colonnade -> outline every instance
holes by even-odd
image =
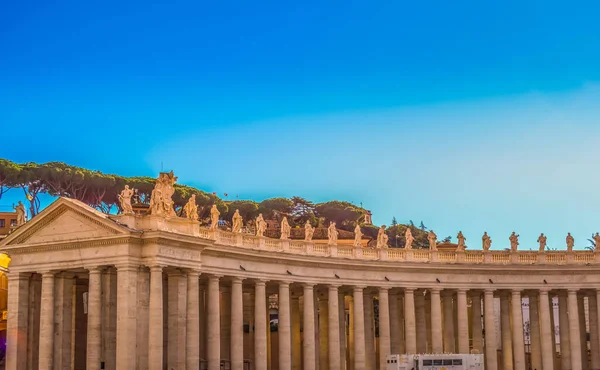
[[[389,283],[382,286],[374,286],[339,283],[325,284],[307,281],[269,280],[252,277],[218,274],[158,265],[140,266],[126,265],[91,267],[85,270],[14,273],[9,276],[8,370],[105,369],[200,369],[219,370],[222,362],[229,364],[231,369],[278,370],[298,369],[339,370],[382,369],[387,355],[394,353],[485,353],[486,369],[600,370],[599,303],[600,289],[495,289],[491,286],[480,289],[436,285],[422,288]],[[522,303],[524,297],[529,298],[531,347],[526,357]],[[554,341],[555,319],[552,310],[552,297],[559,297],[560,347]],[[272,332],[269,305],[269,297],[277,299],[277,330]],[[500,302],[499,333],[496,325],[495,298]],[[587,337],[586,321],[589,322],[589,344]]]

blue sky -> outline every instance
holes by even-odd
[[[480,248],[480,235],[487,229],[497,249],[507,247],[510,231],[519,232],[523,248],[534,248],[539,232],[547,233],[549,246],[563,248],[567,230],[576,237],[576,247],[583,248],[592,232],[600,231],[600,176],[598,172],[600,129],[600,22],[596,22],[600,7],[596,2],[506,1],[496,4],[476,2],[411,2],[306,1],[293,4],[245,1],[224,3],[183,1],[165,3],[133,2],[30,1],[6,3],[0,15],[0,156],[16,161],[58,161],[125,175],[155,175],[162,168],[175,170],[182,182],[212,191],[258,200],[266,197],[299,195],[317,201],[344,199],[373,210],[375,223],[389,223],[393,215],[401,222],[422,220],[441,237],[463,231],[471,248]]]

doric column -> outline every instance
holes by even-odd
[[[102,341],[101,334],[102,315],[101,298],[101,284],[102,270],[97,267],[89,268],[88,309],[87,316],[88,320],[87,329],[87,348],[86,353],[87,357],[86,362],[86,366],[87,370],[100,370],[101,366],[101,345]]]
[[[255,283],[255,337],[255,370],[267,370],[267,326],[266,317],[267,313],[266,306],[266,281],[262,280],[257,280]]]
[[[481,292],[477,291],[472,294],[471,299],[472,331],[473,342],[472,347],[477,353],[482,354],[484,353],[483,338],[482,313],[482,309]]]
[[[533,369],[541,369],[542,365],[542,360],[540,331],[539,310],[538,295],[534,293],[530,293],[528,296],[529,306],[530,328],[530,335],[531,361],[531,365]]]
[[[169,369],[184,369],[186,365],[186,330],[187,290],[187,278],[182,272],[178,271],[168,272],[168,287],[167,291],[168,295],[168,317],[167,321],[168,325],[167,334],[168,341],[167,352],[167,364]]]
[[[494,309],[494,290],[489,288],[484,291],[484,305],[485,313],[484,317],[485,327],[485,350],[486,370],[498,370],[497,361],[497,354],[496,333]]]
[[[390,321],[389,304],[388,287],[380,287],[379,290],[379,363],[381,369],[385,368],[386,361],[387,357],[390,353]]]
[[[570,339],[569,326],[568,303],[568,299],[567,294],[564,290],[559,293],[559,323],[560,345],[561,370],[572,370],[571,361],[571,352]]]
[[[136,351],[131,350],[137,346],[137,285],[138,265],[132,264],[117,265],[117,333],[116,356],[116,369],[135,369],[137,366],[137,358]]]
[[[186,369],[199,369],[200,360],[199,349],[200,343],[200,334],[199,330],[200,326],[199,309],[199,280],[200,272],[192,270],[187,272],[187,291],[186,314],[187,318],[186,325]]]
[[[349,325],[348,342],[348,346],[349,350],[348,353],[349,363],[348,370],[354,370],[355,358],[355,322],[354,291],[349,298]],[[364,329],[364,323],[363,326]]]
[[[551,315],[553,315],[552,306],[551,308],[547,288],[539,291],[539,301],[540,305],[539,310],[540,331],[542,359],[542,369],[545,370],[553,370],[554,364],[554,351],[552,347]],[[541,370],[539,367],[538,370]]]
[[[587,335],[586,320],[585,307],[584,294],[580,292],[577,297],[578,307],[578,319],[579,325],[580,341],[582,364],[582,370],[589,370],[588,354],[587,345]]]
[[[207,338],[206,340],[207,328],[207,309],[206,305],[207,299],[207,288],[206,284],[200,284],[199,287],[199,325],[199,331],[200,335],[199,340],[199,355],[201,359],[206,360],[207,358],[207,350],[206,346]]]
[[[316,365],[315,340],[315,326],[314,303],[314,293],[313,284],[306,283],[303,287],[303,329],[304,327],[303,336],[304,340],[303,343],[303,361],[304,369],[313,369]],[[257,368],[256,370],[262,370]]]
[[[162,266],[152,266],[150,269],[150,288],[149,311],[149,317],[148,360],[149,370],[162,370],[163,366],[163,324],[163,285]]]
[[[339,317],[339,307],[338,286],[333,285],[329,285],[328,290],[328,335],[329,361],[329,370],[341,370],[340,361],[340,340]]]
[[[232,279],[231,298],[231,333],[230,337],[231,343],[230,342],[231,354],[231,370],[243,370],[244,350],[244,343],[243,336],[244,338],[243,317],[243,293],[242,278],[235,277]],[[280,319],[280,329],[281,327],[281,317]]]
[[[503,366],[503,370],[513,370],[513,353],[511,331],[511,325],[510,314],[511,310],[510,299],[510,294],[504,291],[500,293],[500,303],[501,335],[502,360]]]
[[[301,323],[299,302],[299,298],[295,294],[291,299],[291,314],[292,336],[292,366],[293,370],[302,370],[302,350],[300,325]]]
[[[469,354],[469,342],[468,319],[467,296],[467,289],[459,289],[457,292],[457,319],[458,325],[458,353],[465,354]]]
[[[590,331],[590,343],[591,365],[591,370],[596,370],[600,369],[600,342],[599,329],[598,304],[597,291],[593,290],[588,296],[589,321]]]
[[[53,356],[54,322],[54,281],[55,277],[53,272],[44,272],[42,275],[42,279],[41,302],[39,344],[39,370],[53,370]]]
[[[328,325],[329,309],[328,300],[328,296],[324,294],[318,294],[318,339],[317,347],[319,351],[319,370],[329,370],[329,349],[328,334],[329,330]]]
[[[209,276],[208,281],[207,318],[207,350],[208,370],[220,370],[220,299],[219,282],[220,276]]]
[[[138,265],[137,284],[137,343],[136,352],[138,369],[148,369],[148,350],[149,344],[148,340],[149,332],[149,325],[148,327],[150,313],[149,312],[150,277],[149,271],[146,266]]]
[[[6,345],[6,370],[26,370],[27,367],[28,317],[29,281],[31,274],[15,273],[8,273],[8,286],[7,309],[8,313]]]
[[[117,316],[117,291],[118,289],[116,269],[112,267],[109,267],[104,270],[102,277],[103,307],[103,331],[102,336],[103,338],[105,369],[109,370],[116,369],[116,350]],[[73,304],[76,309],[78,304]]]
[[[364,322],[365,330],[365,353],[366,365],[365,369],[370,370],[375,370],[376,363],[375,350],[374,325],[373,295],[368,292],[364,296],[364,316],[365,324]]]
[[[571,361],[571,366],[573,370],[577,370],[582,369],[581,346],[579,317],[577,293],[577,289],[568,289],[568,317]]]
[[[279,282],[278,307],[279,307],[278,316],[278,329],[279,351],[279,370],[291,370],[292,366],[291,331],[290,299],[290,286],[289,282]],[[233,347],[231,352],[235,351]]]
[[[364,309],[363,291],[364,287],[354,286],[353,291],[353,310],[354,332],[354,346],[353,350],[354,354],[354,362],[353,367],[355,370],[366,369],[365,341]]]
[[[416,349],[418,353],[427,353],[427,311],[425,301],[424,290],[419,290],[415,292],[414,300],[415,306],[415,314],[416,336]]]
[[[74,278],[66,273],[62,273],[56,276],[55,283],[55,331],[54,354],[54,366],[55,370],[71,370],[71,359],[72,355],[71,350],[72,329],[73,293],[73,286]]]
[[[220,289],[220,341],[221,339],[220,348],[220,356],[221,360],[231,360],[230,344],[231,342],[231,289],[227,286],[221,286]],[[267,311],[267,326],[269,321]]]
[[[431,310],[431,319],[432,341],[432,353],[443,353],[442,322],[441,301],[439,288],[430,288]]]
[[[416,337],[415,314],[414,288],[405,288],[405,293],[404,298],[405,308],[404,312],[405,314],[404,321],[405,325],[406,345],[406,354],[417,354]]]
[[[398,305],[399,301],[397,293],[391,291],[389,295],[390,303],[389,305],[390,309],[390,335],[391,333],[390,342],[390,348],[392,354],[400,353],[400,340],[401,332],[399,311],[399,307]]]
[[[525,358],[524,339],[522,304],[521,294],[520,290],[513,290],[511,293],[512,318],[513,350],[514,370],[525,370],[526,366]]]
[[[346,369],[347,360],[346,331],[346,321],[345,298],[345,294],[343,291],[339,291],[338,298],[338,308],[339,312],[338,316],[339,320],[340,356],[340,369]]]
[[[444,351],[447,353],[455,353],[455,342],[454,319],[453,291],[444,291],[443,302],[444,312],[443,316],[444,334]]]

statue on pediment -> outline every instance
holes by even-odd
[[[379,230],[378,232],[376,248],[379,249],[384,248],[388,248],[388,243],[389,237],[386,233],[385,231],[386,227],[385,225],[382,225]]]
[[[240,233],[243,226],[243,219],[241,215],[240,214],[238,209],[237,208],[232,218],[232,232],[235,233]]]
[[[283,240],[288,240],[290,237],[291,231],[291,227],[288,222],[287,219],[287,217],[283,217],[283,219],[281,223],[281,234],[280,239]]]
[[[150,209],[149,213],[152,215],[166,217],[175,217],[176,215],[173,207],[174,203],[172,197],[175,191],[174,188],[174,183],[176,182],[177,178],[172,171],[168,173],[160,173],[153,190],[151,194],[150,205]]]
[[[186,215],[187,219],[194,221],[198,221],[199,218],[198,213],[198,207],[196,203],[196,195],[192,194],[190,198],[184,207],[184,211]]]
[[[600,235],[598,232],[593,236],[593,240],[595,241],[595,246],[594,250],[596,251],[600,251]]]
[[[258,215],[255,222],[256,232],[256,236],[263,237],[267,227],[267,225],[261,213],[261,214]]]
[[[457,238],[458,242],[457,251],[464,251],[465,249],[465,243],[466,239],[463,234],[462,231],[459,231]]]
[[[405,241],[406,241],[405,245],[405,249],[408,250],[412,249],[412,244],[414,241],[415,240],[412,234],[410,226],[406,228],[405,237]]]
[[[510,243],[511,247],[511,251],[513,252],[517,251],[519,243],[518,238],[520,236],[513,231],[509,238]]]
[[[568,234],[566,238],[567,251],[570,252],[572,252],[574,245],[574,240],[573,235],[572,237],[569,231]]]
[[[308,220],[307,219],[305,226],[305,241],[312,241],[313,236],[314,232],[314,229]]]
[[[332,245],[336,245],[337,243],[338,237],[338,233],[335,222],[330,222],[330,224],[328,228],[328,244]]]
[[[215,204],[213,204],[211,208],[210,214],[211,222],[210,226],[210,230],[217,230],[218,228],[220,212]]]
[[[542,232],[541,234],[538,238],[537,241],[539,244],[539,252],[544,252],[547,244],[547,238]]]
[[[125,185],[125,187],[118,196],[119,201],[120,203],[122,214],[132,214],[134,213],[131,202],[134,191],[133,189],[130,189],[129,185]]]
[[[363,234],[360,225],[357,224],[354,230],[354,241],[353,246],[356,247],[361,247],[362,238]]]
[[[492,241],[490,237],[487,233],[488,232],[484,232],[484,234],[482,237],[482,245],[483,251],[488,251],[490,250]]]
[[[428,238],[430,250],[433,251],[437,250],[437,236],[433,230],[430,230],[428,234]]]
[[[25,207],[21,201],[18,201],[18,204],[15,206],[13,206],[14,211],[15,209],[16,215],[16,226],[20,226],[26,223],[26,211]]]

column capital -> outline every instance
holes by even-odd
[[[568,288],[567,290],[567,294],[571,295],[573,294],[577,294],[579,292],[579,288]]]
[[[341,284],[328,284],[328,290],[331,291],[333,290],[338,291],[338,290],[341,286]]]
[[[313,289],[315,285],[314,283],[302,283],[303,288],[306,289]]]
[[[511,295],[514,296],[518,296],[516,295],[521,296],[522,294],[521,289],[512,289],[511,291]]]
[[[88,270],[89,274],[95,273],[93,274],[98,274],[102,273],[105,269],[105,267],[97,266],[85,266],[84,269]]]
[[[242,284],[244,279],[243,277],[235,276],[231,279],[232,284]]]
[[[150,265],[149,268],[151,272],[163,272],[163,269],[166,267],[162,265]]]
[[[133,271],[138,269],[140,264],[138,263],[129,262],[125,262],[123,263],[115,264],[115,269],[116,267],[117,271]]]
[[[41,271],[40,273],[43,279],[44,278],[55,277],[56,273],[56,272],[46,270],[48,271]]]
[[[469,289],[467,288],[458,288],[457,290],[456,288],[457,294],[464,294],[466,295],[469,291]]]
[[[190,270],[186,270],[188,276],[194,276],[199,277],[201,274],[202,273],[198,270],[192,269],[188,269]]]
[[[279,286],[288,286],[292,284],[293,282],[286,280],[280,280],[278,283]]]
[[[222,277],[222,275],[209,275],[208,278],[209,281],[215,281],[216,279],[217,283]]]
[[[428,288],[428,289],[431,294],[436,293],[434,294],[440,295],[442,292],[442,288],[440,287],[430,287],[432,288]]]
[[[405,287],[404,290],[405,293],[414,293],[416,289],[417,290],[418,289],[410,287]]]
[[[362,291],[367,288],[365,287],[367,286],[359,285],[354,285],[353,287],[353,291],[357,291],[358,290]]]
[[[493,295],[495,293],[496,289],[494,288],[485,288],[484,290],[484,294],[487,295],[491,295],[489,294]]]

